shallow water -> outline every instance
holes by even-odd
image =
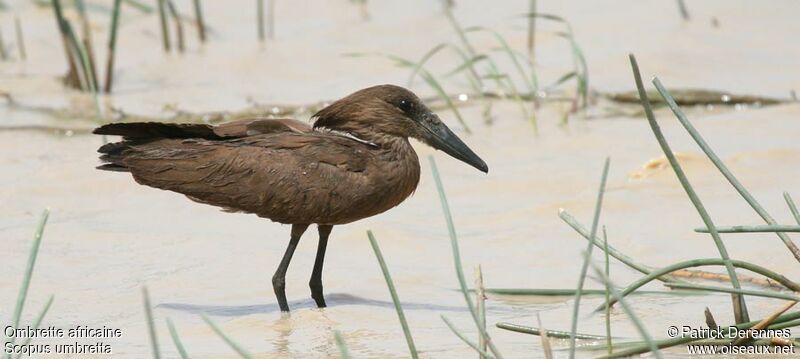
[[[611,245],[647,265],[661,266],[687,259],[719,256],[709,236],[691,231],[703,224],[668,166],[644,166],[662,154],[643,118],[572,118],[567,126],[559,126],[562,107],[549,103],[537,112],[541,133],[538,139],[513,102],[494,105],[494,125],[483,125],[480,106],[463,107],[463,113],[476,135],[465,135],[448,111],[440,114],[491,167],[487,176],[423,145],[416,145],[424,171],[416,195],[386,214],[335,228],[326,259],[325,288],[330,308],[314,309],[307,288],[316,243],[314,230],[302,239],[286,280],[292,315],[284,318],[277,310],[269,279],[286,246],[289,228],[250,215],[230,214],[186,200],[183,196],[136,185],[127,174],[97,172],[95,151],[101,139],[86,135],[56,136],[38,131],[0,131],[0,230],[2,234],[0,303],[13,303],[39,212],[49,206],[51,213],[24,316],[29,321],[51,293],[57,297],[45,324],[63,327],[82,325],[122,328],[123,338],[108,340],[117,356],[135,358],[150,355],[139,288],[146,283],[152,296],[162,350],[170,357],[177,356],[162,320],[172,318],[191,356],[233,357],[233,353],[197,315],[204,312],[257,357],[338,357],[332,331],[340,330],[355,357],[407,357],[406,344],[383,279],[364,231],[374,231],[390,268],[421,356],[456,359],[474,353],[449,331],[438,315],[445,315],[472,338],[476,333],[457,287],[447,231],[426,157],[434,154],[444,182],[459,236],[465,273],[481,263],[488,287],[574,288],[586,242],[557,217],[563,207],[589,227],[604,157],[611,156],[611,170],[602,217]],[[409,73],[380,58],[341,58],[344,52],[390,52],[415,59],[440,41],[456,41],[436,2],[370,3],[372,21],[361,22],[357,7],[345,2],[278,2],[277,39],[258,48],[252,19],[234,7],[208,1],[207,18],[213,30],[210,43],[200,51],[190,30],[188,54],[163,56],[157,40],[156,16],[129,15],[121,32],[116,95],[103,101],[133,113],[162,114],[165,106],[198,111],[243,108],[249,97],[258,102],[302,103],[335,98],[375,82],[404,83]],[[784,33],[798,33],[793,2],[777,2],[768,8],[753,3],[712,1],[689,5],[694,21],[682,23],[672,2],[615,1],[613,5],[600,1],[577,4],[542,2],[542,10],[570,18],[590,64],[592,87],[602,91],[630,90],[633,86],[625,54],[634,50],[646,75],[657,74],[669,86],[714,88],[783,98],[800,83],[800,48],[786,45]],[[785,190],[800,198],[799,104],[740,110],[689,109],[690,118],[723,160],[779,223],[793,223],[781,194]],[[29,41],[29,62],[0,64],[0,90],[11,92],[23,102],[63,108],[92,108],[92,100],[65,91],[52,78],[63,71],[50,12],[21,5]],[[757,224],[761,221],[709,163],[671,114],[664,110],[657,112],[663,129],[714,220],[720,225]],[[729,295],[689,296],[639,296],[629,300],[655,337],[665,337],[668,325],[701,325],[703,308],[709,307],[720,324],[732,322]],[[569,330],[572,298],[515,298],[495,296],[488,301],[488,323],[504,321],[535,326],[538,312],[546,328]],[[730,256],[766,266],[791,278],[800,278],[800,268],[775,235],[725,235]],[[458,1],[457,16],[466,25],[489,25],[504,33],[515,46],[525,47],[524,21],[513,18],[528,5],[505,3],[488,8],[475,2]],[[556,79],[570,64],[567,51],[553,35],[543,34],[538,41],[542,79]],[[1,108],[0,127],[33,124],[89,128],[93,122]],[[543,357],[538,338],[491,328],[491,333],[506,357]],[[603,334],[603,317],[589,313],[602,299],[583,299],[580,332]],[[748,299],[752,318],[761,318],[778,309],[781,301]],[[637,334],[619,308],[612,315],[614,335],[636,338]],[[612,261],[612,279],[621,286],[639,275]],[[10,307],[2,306],[0,318],[10,318]],[[720,28],[710,26],[711,16],[719,18]],[[479,45],[491,47],[489,39],[476,38]],[[104,33],[105,20],[97,21],[98,33]],[[444,72],[456,61],[438,63]],[[426,93],[421,81],[413,89]],[[586,286],[600,288],[591,278]]]

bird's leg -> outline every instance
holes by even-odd
[[[285,312],[289,312],[289,308],[287,302],[285,294],[285,277],[290,261],[302,235],[308,227],[308,224],[293,224],[291,230],[291,237],[290,242],[282,259],[279,266],[272,279],[273,288],[277,298],[281,311]]]
[[[311,278],[309,284],[312,293],[312,297],[315,301],[318,307],[321,308],[326,307],[326,305],[323,294],[322,277],[322,272],[325,253],[329,236],[333,227],[332,225],[318,225],[319,239],[318,248]]]

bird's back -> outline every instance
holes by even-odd
[[[419,179],[419,165],[416,155],[406,141],[403,153],[392,152],[393,160],[387,160],[385,151],[344,136],[312,130],[307,124],[291,120],[262,120],[239,121],[214,127],[205,125],[149,123],[113,124],[98,128],[94,133],[123,136],[123,141],[107,144],[100,148],[104,163],[99,169],[130,172],[138,183],[183,194],[196,201],[221,207],[229,211],[248,212],[283,223],[343,224],[380,213],[399,204],[413,192]]]

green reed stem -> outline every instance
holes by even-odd
[[[571,333],[576,333],[582,292],[594,245],[590,242],[584,252],[584,259],[578,279],[578,283],[572,310],[571,327]],[[597,233],[603,198],[605,191],[610,162],[610,158],[606,158],[604,165],[594,211],[590,237],[595,238]],[[576,339],[574,335],[570,335],[570,351],[569,355],[571,359],[575,357],[575,351]]]
[[[342,359],[350,359],[351,357],[349,350],[343,337],[339,331],[334,331],[334,339],[337,347],[342,357]]]
[[[604,245],[599,241],[597,237],[591,237],[587,229],[574,217],[564,209],[559,209],[559,217],[583,237],[599,248],[604,249]],[[608,244],[608,252],[611,257],[613,257],[629,267],[646,275],[652,272],[653,268],[636,262],[633,258],[624,254],[616,249],[612,246]],[[669,276],[664,276],[658,279],[664,282],[673,282],[678,280]]]
[[[22,283],[19,290],[15,306],[11,323],[14,328],[19,328],[21,317],[32,278],[33,272],[43,236],[44,229],[47,223],[49,216],[49,210],[45,209],[42,213],[36,230],[34,234],[33,242],[30,249]],[[13,345],[16,340],[16,336],[12,336],[9,342]],[[11,356],[6,352],[3,357],[7,359]],[[45,308],[49,310],[49,303]]]
[[[424,64],[443,49],[452,49],[463,61],[461,66],[470,70],[467,78],[473,91],[477,93],[482,92],[483,84],[481,79],[473,65],[477,56],[475,58],[471,58],[456,46],[450,43],[442,43],[432,48],[421,57],[414,65],[407,81],[409,88],[413,83],[414,79],[418,73],[423,70]]]
[[[554,330],[550,330],[550,329],[542,331],[541,329],[528,326],[520,325],[504,322],[496,322],[496,327],[507,330],[520,333],[540,336],[544,334],[551,338],[560,339],[569,339],[573,332]],[[604,340],[605,336],[598,335],[579,333],[575,333],[575,338],[583,340]]]
[[[784,192],[783,195],[789,209],[798,224],[799,226],[800,224],[800,212],[796,206],[792,198],[788,192]]]
[[[160,350],[159,348],[156,331],[149,294],[149,293],[146,287],[142,287],[142,291],[144,306],[145,315],[148,328],[148,332],[152,350],[153,358],[157,359],[161,358]]]
[[[203,14],[202,8],[200,0],[193,0],[193,4],[196,18],[199,38],[202,43],[205,43],[207,39],[206,36],[206,27],[204,19]]]
[[[782,323],[775,324],[775,323],[772,324],[767,328],[772,329],[782,329],[795,327],[800,326],[800,319],[796,319],[796,320],[787,321]]]
[[[19,16],[14,16],[15,28],[15,33],[17,42],[17,46],[21,61],[25,61],[27,59],[27,55],[25,43],[23,30]]]
[[[532,16],[528,18],[528,32],[527,43],[528,57],[530,62],[534,63],[535,55],[534,57],[535,47],[536,18]],[[529,13],[533,14],[537,12],[537,0],[529,0]]]
[[[49,210],[45,209],[41,215],[33,240],[22,282],[17,298],[12,321],[14,329],[15,328],[19,327],[20,320],[32,278],[33,272],[41,243],[45,226],[49,217]]]
[[[474,48],[469,41],[464,30],[459,23],[455,17],[453,13],[451,8],[447,7],[445,10],[445,14],[458,35],[459,39],[469,55],[472,57],[476,55]]]
[[[102,116],[100,103],[98,95],[98,90],[96,87],[97,82],[94,76],[95,71],[92,68],[92,61],[87,48],[80,43],[76,43],[81,64],[82,64],[83,72],[86,77],[86,81],[89,87],[89,90],[92,95],[95,108],[95,121],[101,122]]]
[[[705,338],[693,338],[690,336],[679,336],[674,338],[658,340],[655,341],[655,345],[662,349],[675,346],[699,341]],[[645,344],[646,345],[639,345],[616,352],[614,354],[601,357],[603,359],[622,358],[644,353],[650,351],[650,346]],[[735,327],[739,331],[751,328],[753,326],[762,321],[760,320],[756,320],[734,325],[722,327],[722,334],[726,335],[731,331],[730,327]],[[800,311],[779,316],[773,323],[778,324],[793,320],[800,319]]]
[[[71,43],[76,41],[74,38],[70,39],[68,28],[68,24],[63,14],[63,11],[60,0],[53,0],[52,3],[55,17],[62,40],[65,57],[68,63],[68,72],[65,81],[66,84],[75,88],[84,89],[88,88],[81,85],[80,81],[82,81],[76,64],[77,60],[76,47]]]
[[[479,345],[473,342],[458,330],[444,315],[440,315],[441,318],[452,332],[465,343],[472,348],[483,358],[495,358],[490,354],[486,352],[486,351],[479,347]]]
[[[595,267],[594,269],[597,276],[601,278],[602,282],[610,288],[613,296],[620,304],[623,310],[634,325],[651,352],[656,358],[661,359],[662,355],[653,339],[642,322],[620,294],[614,287],[613,283],[611,282],[599,268]]]
[[[275,0],[267,0],[268,13],[267,14],[267,27],[268,31],[267,33],[270,40],[274,40],[275,24]]]
[[[480,331],[486,331],[486,310],[485,305],[486,297],[484,288],[482,271],[480,265],[475,266],[475,284],[476,306],[480,323]],[[487,346],[482,336],[479,334],[478,343],[479,348],[484,352],[487,350]],[[485,359],[486,357],[480,354],[479,359]]]
[[[404,333],[411,356],[414,359],[418,359],[418,353],[408,324],[398,295],[384,258],[381,252],[378,244],[371,230],[367,230],[367,235],[369,240],[378,261],[389,291],[399,319],[402,328]]]
[[[14,315],[11,320],[13,328],[19,328],[20,319],[22,318],[22,311],[25,306],[25,303],[28,297],[28,290],[31,285],[31,280],[33,277],[33,269],[36,265],[36,259],[39,254],[39,249],[42,244],[42,239],[44,232],[44,228],[47,224],[47,220],[50,216],[50,210],[45,209],[39,219],[39,223],[33,235],[33,241],[30,252],[28,252],[28,261],[25,267],[25,272],[22,278],[22,285],[20,285],[16,303],[14,307]],[[39,316],[44,318],[44,314],[50,307],[49,301],[44,310]],[[14,345],[17,336],[15,335],[8,342]],[[3,358],[10,358],[11,356],[4,351]],[[52,301],[52,295],[49,300]],[[41,319],[36,320],[41,322]]]
[[[39,313],[35,319],[31,327],[34,331],[40,327],[41,323],[49,310],[54,300],[54,295],[51,295],[43,308]],[[25,347],[32,341],[32,337],[27,337],[20,345],[20,347]],[[12,358],[17,359],[21,359],[19,358],[25,353],[21,352]],[[4,357],[8,357],[7,353]]]
[[[709,291],[713,292],[730,293],[762,297],[781,299],[793,301],[800,301],[800,296],[771,291],[763,291],[744,289],[739,289],[724,287],[701,285],[686,283],[664,283],[665,286],[676,289],[685,289]]]
[[[119,23],[119,17],[121,9],[121,0],[114,0],[112,11],[112,14],[110,30],[110,34],[108,42],[108,55],[106,65],[106,75],[104,87],[106,93],[111,93],[113,85],[114,73],[114,64],[115,60],[117,39]]]
[[[222,340],[242,357],[248,359],[253,359],[254,357],[250,353],[237,343],[230,338],[219,326],[203,313],[201,316],[202,318]]]
[[[154,13],[155,9],[153,7],[138,0],[124,0],[126,4],[146,14]]]
[[[679,180],[687,195],[701,217],[706,227],[709,228],[711,236],[719,252],[721,257],[725,262],[726,269],[730,277],[732,286],[737,289],[741,288],[739,281],[729,257],[727,250],[718,233],[714,224],[702,202],[695,192],[683,170],[662,133],[660,127],[656,121],[651,105],[647,97],[636,60],[632,53],[629,56],[641,102],[646,114],[648,122],[661,148]],[[737,323],[748,322],[749,318],[746,305],[743,297],[739,295],[732,295],[734,314]]]
[[[513,50],[504,37],[497,32],[489,28],[478,26],[470,27],[464,30],[466,32],[485,32],[492,35],[511,61],[518,73],[518,74],[523,80],[529,92],[534,94],[538,89],[538,84],[534,83],[535,79],[535,76],[529,79]],[[533,71],[532,64],[530,70]]]
[[[185,41],[183,27],[180,16],[172,0],[166,0],[167,7],[175,23],[175,27],[177,39],[177,43],[179,52],[183,53],[185,50]]]
[[[188,359],[189,357],[187,352],[172,321],[170,318],[166,318],[166,322],[170,335],[175,346],[179,354],[182,359]]]
[[[742,225],[742,226],[717,227],[718,233],[760,233],[783,232],[800,232],[800,225],[758,225],[746,226]],[[707,228],[697,228],[693,231],[700,233],[707,233],[709,232]]]
[[[6,61],[9,58],[7,53],[6,48],[5,42],[2,35],[2,28],[0,28],[0,60]]]
[[[578,291],[574,288],[485,288],[485,292],[490,294],[514,296],[542,296],[547,297],[551,296],[555,297],[560,296],[574,296]],[[684,296],[691,295],[693,294],[679,293],[672,291],[637,291],[631,294],[638,295],[655,295],[678,296]],[[581,294],[583,297],[592,296],[604,296],[606,292],[605,289],[587,289],[585,288],[581,290]]]
[[[503,358],[499,351],[494,344],[486,330],[482,330],[475,306],[472,301],[468,291],[461,261],[458,239],[442,182],[433,156],[430,154],[428,158],[436,185],[451,241],[451,245],[455,269],[460,288],[469,311],[478,330],[495,358],[499,359]]]
[[[689,12],[684,0],[677,0],[678,5],[681,15],[684,20],[689,20],[690,18]]]
[[[89,89],[97,89],[98,85],[97,78],[97,73],[95,65],[96,61],[95,60],[91,28],[84,0],[75,0],[74,4],[77,10],[81,27],[82,40],[78,43],[82,44],[81,53],[81,59],[87,79],[90,83]]]
[[[171,49],[171,45],[169,33],[167,24],[166,7],[166,0],[158,0],[158,10],[160,26],[162,40],[162,44],[165,52],[169,52]]]
[[[704,259],[697,259],[680,262],[655,270],[630,284],[621,292],[621,296],[624,297],[634,292],[639,288],[665,274],[679,270],[694,267],[717,265],[715,266],[724,266],[728,263],[735,267],[745,269],[761,275],[773,280],[793,291],[800,291],[800,285],[790,280],[784,276],[768,269],[745,261],[735,260],[726,261],[718,258],[708,258]],[[594,311],[600,311],[604,309],[606,305],[613,306],[616,300],[613,300],[598,307]]]
[[[608,354],[612,354],[613,350],[613,344],[611,335],[610,312],[611,314],[610,298],[612,287],[611,289],[608,281],[605,284],[605,298],[606,302],[605,315],[606,343],[608,346]],[[610,264],[608,250],[608,243],[606,227],[603,226],[604,257],[604,270],[605,278],[610,278]]]
[[[66,36],[70,50],[70,54],[73,59],[73,63],[76,65],[74,75],[78,81],[78,88],[85,91],[90,90],[92,85],[89,80],[90,76],[86,70],[85,61],[83,58],[83,52],[81,49],[81,45],[70,23],[65,21],[65,30]]]
[[[664,99],[681,124],[700,147],[707,156],[728,181],[759,216],[769,225],[777,225],[776,221],[759,203],[739,181],[710,147],[691,123],[664,86],[661,83],[658,78],[654,78],[653,83],[660,94]],[[775,232],[778,236],[799,262],[800,260],[800,250],[785,233]]]
[[[265,33],[264,10],[264,0],[257,0],[257,28],[259,41],[264,42],[265,40]]]

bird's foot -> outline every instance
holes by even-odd
[[[317,307],[319,308],[323,308],[327,307],[323,296],[321,295],[319,296],[312,296],[312,297],[316,303]]]

